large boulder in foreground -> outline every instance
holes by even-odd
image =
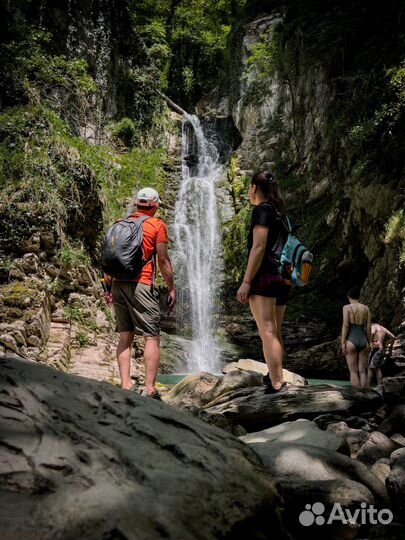
[[[366,487],[378,502],[387,502],[388,498],[384,484],[374,475],[367,468],[364,464],[345,455],[328,449],[305,444],[281,443],[269,443],[254,443],[250,445],[260,456],[266,468],[282,486],[285,481],[315,481],[348,480],[357,482]]]
[[[288,393],[278,394],[267,394],[264,387],[242,388],[229,395],[220,396],[207,404],[205,410],[212,414],[223,414],[234,422],[243,426],[248,432],[261,430],[278,424],[282,422],[299,418],[305,418],[312,419],[322,413],[327,413],[351,415],[364,411],[374,410],[381,406],[382,398],[378,393],[370,388],[343,387],[328,385],[316,385],[318,386],[290,387]]]
[[[177,540],[207,540],[274,537],[282,539],[286,537],[279,518],[277,492],[269,474],[262,470],[260,459],[249,447],[229,434],[158,402],[116,388],[111,385],[61,373],[51,368],[34,362],[3,359],[0,365],[0,421],[2,428],[0,443],[0,504],[2,540],[112,540],[155,540],[162,538]]]
[[[353,512],[363,504],[372,505],[374,501],[374,497],[366,487],[358,482],[346,479],[326,480],[310,480],[289,478],[283,479],[279,486],[285,505],[285,517],[290,526],[290,531],[296,540],[312,538],[310,540],[349,540],[357,536],[360,524],[356,523],[350,524],[337,521],[327,524],[327,519],[331,514],[335,504],[339,504],[342,508],[351,510]],[[320,506],[322,516],[325,520],[321,526],[315,523],[302,525],[300,521],[303,512],[310,503],[312,509]]]

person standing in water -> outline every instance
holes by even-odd
[[[356,286],[350,289],[347,294],[349,304],[343,307],[343,320],[341,341],[342,351],[346,358],[350,374],[350,381],[353,386],[359,386],[363,387],[367,386],[367,370],[369,346],[371,338],[371,317],[369,308],[360,302],[360,288]]]
[[[278,263],[274,258],[274,251],[279,242],[285,243],[288,234],[283,222],[285,215],[285,205],[279,190],[278,184],[271,172],[267,171],[262,171],[253,175],[249,191],[249,200],[254,206],[248,240],[248,260],[242,284],[237,292],[237,300],[242,303],[249,303],[252,314],[256,322],[263,347],[263,354],[270,373],[263,380],[269,393],[278,393],[287,391],[287,386],[283,379],[283,359],[284,353],[281,335],[281,327],[291,286],[280,274],[278,268]]]
[[[382,373],[381,368],[385,361],[385,343],[388,338],[395,339],[395,336],[388,330],[374,320],[372,320],[371,331],[371,340],[372,348],[369,355],[369,361],[367,375],[367,385],[370,386],[375,372],[376,376],[377,384],[382,384]]]

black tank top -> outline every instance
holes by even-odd
[[[265,226],[269,228],[264,257],[256,276],[268,274],[278,274],[278,264],[274,261],[272,249],[281,235],[281,241],[285,242],[288,233],[282,224],[281,218],[274,206],[270,203],[260,203],[259,205],[255,206],[252,212],[251,223],[248,238],[248,257],[253,244],[253,230],[255,225]]]

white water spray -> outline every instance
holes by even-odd
[[[205,137],[198,117],[185,114],[182,125],[182,181],[176,201],[174,225],[175,241],[175,250],[173,257],[177,287],[179,294],[177,310],[178,321],[186,318],[191,326],[192,338],[190,350],[186,352],[188,360],[187,369],[191,371],[210,371],[215,373],[220,371],[220,355],[214,339],[214,325],[219,278],[221,267],[220,235],[215,185],[222,171],[217,150]]]

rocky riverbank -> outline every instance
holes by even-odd
[[[61,538],[177,539],[205,539],[275,538],[279,539],[322,538],[404,538],[403,503],[405,491],[405,375],[385,379],[382,387],[362,389],[329,385],[311,387],[301,378],[286,372],[290,392],[278,396],[265,393],[260,366],[251,361],[230,366],[223,377],[205,373],[187,377],[163,396],[166,403],[159,403],[104,383],[66,374],[32,361],[2,358],[0,370],[0,411],[3,429],[0,443],[3,538],[9,540]],[[352,522],[329,518],[338,508],[358,517]],[[379,524],[369,520],[368,508],[382,518]]]

